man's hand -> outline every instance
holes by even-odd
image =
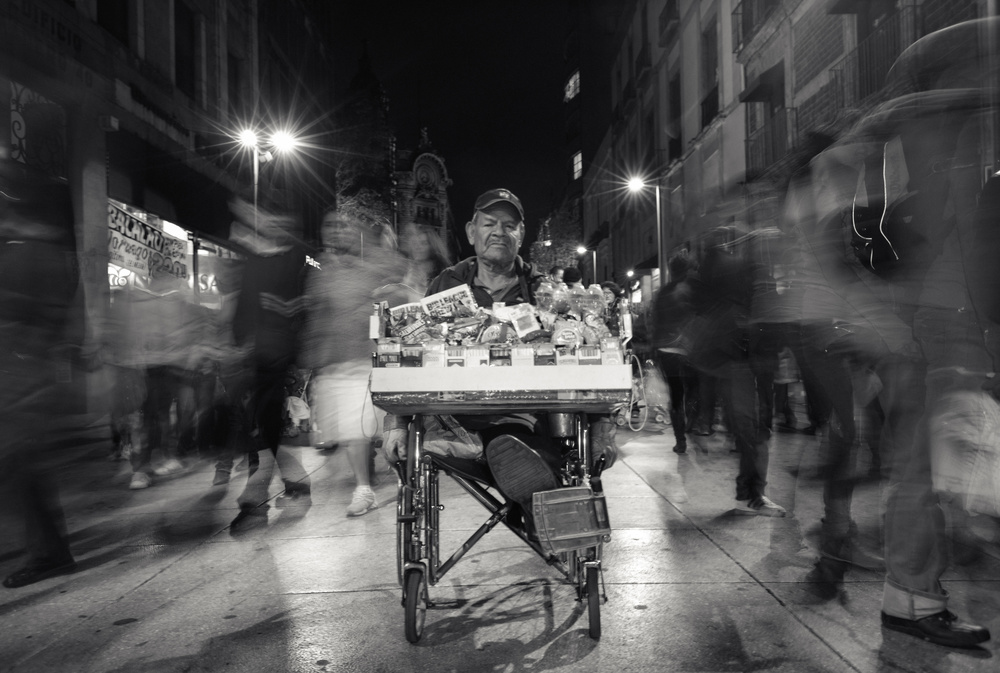
[[[386,430],[383,436],[383,450],[387,461],[391,466],[397,462],[405,461],[407,453],[408,431],[402,428]]]

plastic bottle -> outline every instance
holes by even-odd
[[[602,288],[596,284],[591,284],[587,290],[588,298],[586,303],[583,308],[585,314],[592,314],[602,316],[606,310],[606,302]]]
[[[565,313],[570,310],[569,295],[568,289],[565,283],[560,283],[555,286],[552,297],[552,304],[550,310],[556,313]]]
[[[555,288],[552,282],[547,279],[543,279],[535,293],[536,304],[539,309],[547,311],[552,311],[553,297]]]

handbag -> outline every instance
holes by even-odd
[[[470,432],[461,426],[453,416],[447,415],[434,415],[427,418],[424,428],[424,445],[426,451],[439,455],[467,459],[478,459],[483,457],[484,449],[482,440],[478,433]]]

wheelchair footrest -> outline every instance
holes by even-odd
[[[541,545],[546,552],[554,554],[595,546],[610,539],[611,530],[604,494],[596,495],[588,486],[562,488],[534,493],[532,497],[534,519]]]

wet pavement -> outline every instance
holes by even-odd
[[[559,574],[504,528],[492,531],[433,588],[423,640],[413,646],[405,640],[395,557],[395,479],[379,460],[382,483],[375,488],[381,507],[359,519],[344,516],[353,485],[345,455],[292,446],[310,473],[313,486],[312,506],[271,507],[267,523],[235,535],[228,530],[247,472],[236,472],[229,486],[212,487],[213,464],[203,460],[145,490],[130,491],[128,463],[107,461],[106,427],[99,421],[67,431],[59,469],[78,572],[18,589],[0,589],[0,670],[21,672],[200,671],[279,672],[514,671],[592,671],[983,672],[1000,670],[998,639],[977,650],[952,650],[880,628],[882,573],[851,568],[837,597],[821,598],[805,579],[815,559],[822,486],[816,479],[817,438],[802,434],[777,434],[772,438],[769,496],[790,511],[786,519],[749,516],[734,512],[733,485],[738,460],[725,433],[697,439],[684,455],[673,454],[670,428],[654,423],[618,434],[623,459],[603,478],[614,535],[605,549],[602,639],[590,639],[586,609]],[[956,564],[944,578],[953,610],[1000,633],[1000,546],[955,544]],[[486,512],[449,479],[442,480],[442,551],[449,553],[486,518]],[[878,480],[866,480],[858,487],[853,508],[864,546],[877,549],[880,491]],[[0,575],[20,566],[18,522],[9,504],[0,510]],[[282,492],[277,477],[271,487],[272,499]],[[858,474],[868,472],[863,454]]]

